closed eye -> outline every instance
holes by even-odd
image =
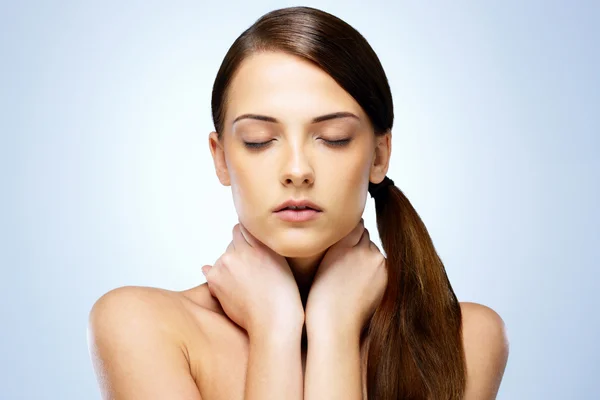
[[[351,140],[352,139],[345,139],[333,141],[331,141],[323,139],[323,141],[330,145],[338,147],[344,146],[348,144]]]
[[[331,146],[337,147],[341,147],[346,145],[353,139],[349,138],[348,139],[344,139],[332,141],[330,140],[322,139],[324,142]],[[268,145],[272,140],[268,140],[270,141],[262,142],[243,142],[245,147],[252,149],[259,149],[264,147]]]
[[[271,142],[269,141],[265,142],[257,142],[259,143],[251,142],[244,142],[245,147],[253,149],[257,149],[266,146],[266,145]]]

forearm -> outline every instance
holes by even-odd
[[[248,364],[246,377],[245,400],[278,400],[282,399],[299,400],[303,399],[303,390],[301,348],[300,344],[302,328],[289,330],[286,334],[276,330],[266,330],[260,333],[250,334]]]
[[[330,400],[338,399],[351,400],[362,400],[361,366],[360,359],[360,335],[350,331],[327,329],[308,334],[308,346],[304,386],[305,400],[325,399]]]

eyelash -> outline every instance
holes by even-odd
[[[322,139],[325,142],[329,145],[330,145],[334,147],[342,147],[348,144],[351,140],[352,139],[345,139],[333,141]],[[264,147],[269,143],[272,141],[268,141],[266,142],[257,143],[251,142],[244,142],[244,144],[247,148],[254,149],[259,149]]]

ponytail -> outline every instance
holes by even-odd
[[[369,183],[369,192],[375,201],[377,225],[383,248],[386,254],[388,266],[388,284],[381,302],[365,329],[369,339],[369,347],[367,363],[367,387],[368,399],[375,400],[428,400],[433,399],[458,400],[463,398],[466,382],[466,367],[462,338],[462,318],[460,305],[449,281],[443,264],[435,249],[424,223],[405,195],[387,176],[379,185]]]

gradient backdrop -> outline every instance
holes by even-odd
[[[226,2],[107,1],[77,2],[23,1],[0,5],[0,92],[1,262],[0,399],[100,399],[86,344],[87,315],[95,300],[108,290],[128,284],[182,290],[204,282],[200,267],[214,262],[226,249],[236,217],[229,188],[218,184],[206,139],[211,130],[210,97],[214,77],[227,49],[238,35],[265,12],[298,3],[284,1]],[[426,224],[460,301],[480,302],[497,310],[507,325],[511,349],[498,400],[600,399],[599,370],[598,260],[600,212],[600,116],[600,2],[571,1],[404,2],[312,1],[305,4],[336,14],[362,32],[379,56],[392,86],[396,114],[390,177],[405,191]],[[365,213],[366,225],[378,246],[373,203],[370,198]]]

